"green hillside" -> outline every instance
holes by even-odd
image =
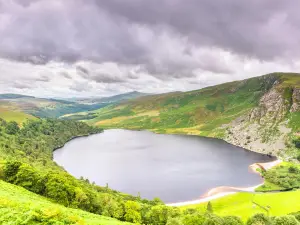
[[[125,225],[130,223],[121,222],[115,219],[108,217],[97,215],[76,209],[68,208],[50,201],[50,200],[33,193],[23,188],[4,182],[0,180],[0,224],[29,224],[33,225],[44,224],[70,224],[93,225]]]
[[[14,94],[0,94],[0,106],[7,108],[14,109],[11,111],[17,111],[29,115],[42,118],[57,118],[66,114],[79,112],[92,110],[100,108],[109,105],[107,103],[84,104],[63,100],[52,99],[42,98],[38,98],[31,96],[20,95]]]
[[[265,193],[263,194],[259,193],[255,194],[249,193],[239,193],[231,195],[226,196],[218,199],[212,200],[211,203],[214,213],[215,213],[221,216],[236,215],[240,216],[243,220],[247,220],[250,217],[257,213],[264,213],[268,212],[270,216],[280,216],[299,211],[300,209],[299,199],[300,197],[300,190],[295,191],[276,193]],[[207,203],[202,203],[200,204],[191,205],[180,207],[183,209],[196,209],[200,211],[205,212],[206,211]]]
[[[300,74],[293,74],[275,73],[240,81],[236,81],[189,92],[178,92],[142,97],[112,106],[108,106],[104,108],[90,112],[96,117],[85,121],[91,124],[106,128],[145,129],[160,133],[189,134],[220,138],[225,140],[233,144],[255,151],[280,156],[291,156],[295,158],[299,152],[293,143],[300,129]]]
[[[121,94],[111,96],[107,97],[95,97],[71,99],[69,100],[79,103],[92,104],[99,103],[117,103],[125,100],[134,99],[142,96],[146,96],[150,94],[134,91],[133,92],[129,92]]]
[[[27,120],[30,119],[35,119],[35,117],[29,114],[27,114],[19,110],[15,109],[14,108],[7,105],[1,104],[0,105],[0,118],[4,119],[7,121],[15,121],[19,124],[21,124]]]
[[[28,118],[38,117],[43,118],[57,118],[61,117],[65,119],[83,119],[81,118],[90,119],[95,117],[91,114],[87,117],[83,117],[79,114],[74,116],[71,116],[75,113],[83,112],[84,115],[86,112],[102,108],[111,104],[121,102],[125,100],[134,99],[141,96],[145,96],[149,94],[137,92],[128,92],[130,93],[121,94],[113,96],[100,98],[96,97],[92,98],[76,99],[69,99],[65,100],[61,99],[45,98],[39,98],[31,96],[15,94],[0,94],[0,112],[3,117],[5,112],[2,108],[8,108],[13,109],[12,111],[17,111],[20,113],[26,114]],[[12,119],[16,118],[18,121],[18,115],[12,115]],[[5,117],[6,119],[10,119],[9,117]],[[32,115],[31,117],[28,115]]]
[[[224,84],[188,92],[179,92],[143,97],[109,105],[104,108],[63,116],[84,120],[88,123],[71,120],[40,119],[28,114],[26,110],[51,109],[46,112],[55,117],[58,105],[71,104],[67,101],[35,98],[29,96],[11,95],[0,95],[0,224],[94,224],[109,225],[130,223],[154,225],[203,225],[216,224],[220,225],[237,224],[245,224],[241,221],[248,220],[247,225],[272,223],[259,223],[259,221],[294,221],[290,224],[298,224],[296,218],[300,221],[298,198],[300,191],[287,191],[280,193],[260,193],[256,194],[240,193],[194,206],[185,207],[181,209],[164,205],[158,198],[151,200],[144,199],[104,187],[97,186],[84,178],[76,179],[51,160],[53,151],[74,138],[102,132],[102,128],[115,128],[146,129],[162,133],[181,133],[221,138],[231,143],[256,151],[279,156],[292,162],[286,162],[267,171],[260,171],[267,182],[257,190],[266,192],[273,190],[291,190],[300,188],[300,166],[295,162],[300,161],[300,76],[296,74],[270,74],[264,76]],[[262,214],[254,215],[263,212],[272,216],[280,216],[275,218]],[[293,212],[296,216],[283,216]]]

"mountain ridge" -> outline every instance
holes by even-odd
[[[300,124],[300,74],[294,73],[274,73],[238,81],[235,81],[188,92],[179,92],[145,96],[93,111],[95,118],[86,121],[90,124],[108,128],[145,129],[160,133],[166,133],[198,135],[219,138],[224,140],[232,144],[257,152],[283,157],[296,157],[298,151],[292,144],[295,137],[295,133],[299,132]]]
[[[37,117],[44,118],[57,118],[69,114],[89,111],[101,108],[113,103],[117,103],[126,100],[136,98],[136,97],[148,95],[149,94],[138,92],[129,92],[127,93],[121,94],[103,98],[97,98],[97,97],[89,99],[86,101],[72,101],[68,99],[45,98],[41,98],[33,96],[17,94],[10,93],[4,94],[0,94],[0,107],[5,109],[7,111],[16,111],[27,114]]]

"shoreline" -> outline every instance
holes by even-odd
[[[198,199],[194,200],[187,201],[174,203],[166,203],[165,206],[172,206],[176,207],[180,206],[193,205],[206,202],[226,196],[240,192],[245,192],[254,193],[256,188],[265,183],[263,182],[255,186],[249,187],[240,187],[224,186],[220,186],[212,189]],[[140,129],[117,128],[105,128],[102,132],[73,137],[64,144],[64,145],[54,149],[53,152],[58,149],[62,148],[68,142],[74,139],[84,137],[101,133],[107,130],[119,129],[135,131],[147,131],[155,134],[178,135],[198,136],[200,135],[186,134],[180,134],[164,133],[156,132],[152,130],[144,129],[146,130]],[[268,170],[282,162],[282,160],[278,159],[270,162],[262,163],[256,163],[249,165],[249,168],[252,172],[260,174],[257,170],[258,169]],[[265,155],[269,154],[262,153],[257,151],[244,148],[245,147],[238,146],[225,140],[220,138],[213,137],[199,136],[202,137],[220,140],[231,145],[239,147],[247,151],[256,152],[254,153]],[[274,155],[269,157],[275,157]]]
[[[147,131],[155,134],[170,135],[177,135],[190,136],[201,137],[205,138],[218,140],[223,141],[228,144],[244,149],[244,150],[264,155],[278,159],[277,158],[278,156],[271,154],[259,151],[252,149],[246,148],[243,146],[238,145],[231,142],[225,139],[218,137],[211,137],[202,135],[186,133],[176,133],[160,132],[156,130],[151,129],[147,129],[129,128],[119,128],[111,127],[107,127],[102,129],[104,130],[102,131],[108,130],[112,130],[117,129],[133,131]]]
[[[249,187],[241,187],[221,186],[217,187],[210,190],[205,194],[203,196],[196,200],[185,201],[183,202],[171,203],[165,204],[168,206],[179,207],[181,206],[194,205],[207,202],[216,199],[230,195],[240,192],[245,192],[254,193],[256,188],[257,188],[263,184],[265,183],[263,181],[262,183],[255,186]],[[277,159],[277,160],[265,163],[255,163],[249,166],[250,170],[255,173],[260,173],[256,170],[259,169],[268,170],[278,165],[283,161],[279,159]]]

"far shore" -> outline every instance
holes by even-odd
[[[207,202],[216,199],[226,196],[234,194],[240,192],[244,192],[255,193],[255,189],[262,185],[263,183],[260,184],[255,186],[249,187],[243,188],[245,187],[238,187],[222,186],[214,188],[209,191],[197,200],[193,200],[183,202],[171,203],[165,205],[171,206],[178,207],[182,206],[193,205]],[[282,161],[283,160],[278,159],[276,160],[271,162],[263,163],[255,163],[249,166],[249,168],[252,172],[259,173],[257,170],[258,169],[268,170],[275,166],[279,165]]]
[[[182,206],[193,205],[207,202],[216,199],[229,195],[231,195],[239,192],[243,192],[256,193],[255,189],[262,185],[265,182],[262,182],[262,183],[255,186],[249,187],[240,187],[222,186],[214,188],[209,191],[198,199],[194,200],[174,203],[168,203],[165,205],[170,206],[178,207]],[[278,159],[276,160],[271,162],[261,163],[255,163],[249,166],[249,168],[252,172],[261,174],[258,170],[259,169],[268,170],[275,166],[276,166],[282,162],[282,160]],[[165,133],[160,133],[152,130],[144,129],[146,130],[141,129],[115,128],[105,128],[101,133],[107,129],[108,130],[115,129],[119,129],[135,131],[146,131],[158,134],[175,135],[183,135],[200,136],[198,135],[191,134]],[[85,135],[72,137],[69,141],[75,139],[84,137],[96,134],[100,134],[98,133],[93,133],[95,134],[91,134]],[[233,145],[235,145],[222,139],[213,137],[199,136],[202,137],[214,139],[218,139],[224,141],[229,144]],[[267,154],[262,153],[252,150],[246,149],[242,147],[238,146],[239,147],[244,149],[248,151],[256,152],[256,153],[265,155]],[[53,152],[58,149],[59,149],[65,146],[63,145],[53,150]]]

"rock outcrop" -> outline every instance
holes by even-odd
[[[294,89],[292,96],[292,106],[290,100],[291,99],[285,99],[284,94],[284,90],[278,89],[276,87],[277,83],[275,82],[273,87],[260,98],[258,106],[251,110],[248,115],[244,115],[231,122],[227,127],[227,136],[225,140],[235,145],[254,151],[277,156],[282,155],[282,151],[286,148],[285,144],[287,135],[291,132],[291,129],[287,127],[286,114],[290,111],[294,112],[299,110],[300,94],[300,89]]]
[[[249,119],[252,121],[257,121],[261,124],[265,124],[269,122],[275,123],[281,121],[284,117],[289,107],[285,100],[283,96],[279,91],[274,88],[273,87],[270,91],[263,95],[261,99],[260,98],[259,106],[255,108],[250,112]]]
[[[300,89],[296,88],[294,90],[293,88],[292,101],[292,105],[290,110],[291,112],[295,112],[300,111]]]

